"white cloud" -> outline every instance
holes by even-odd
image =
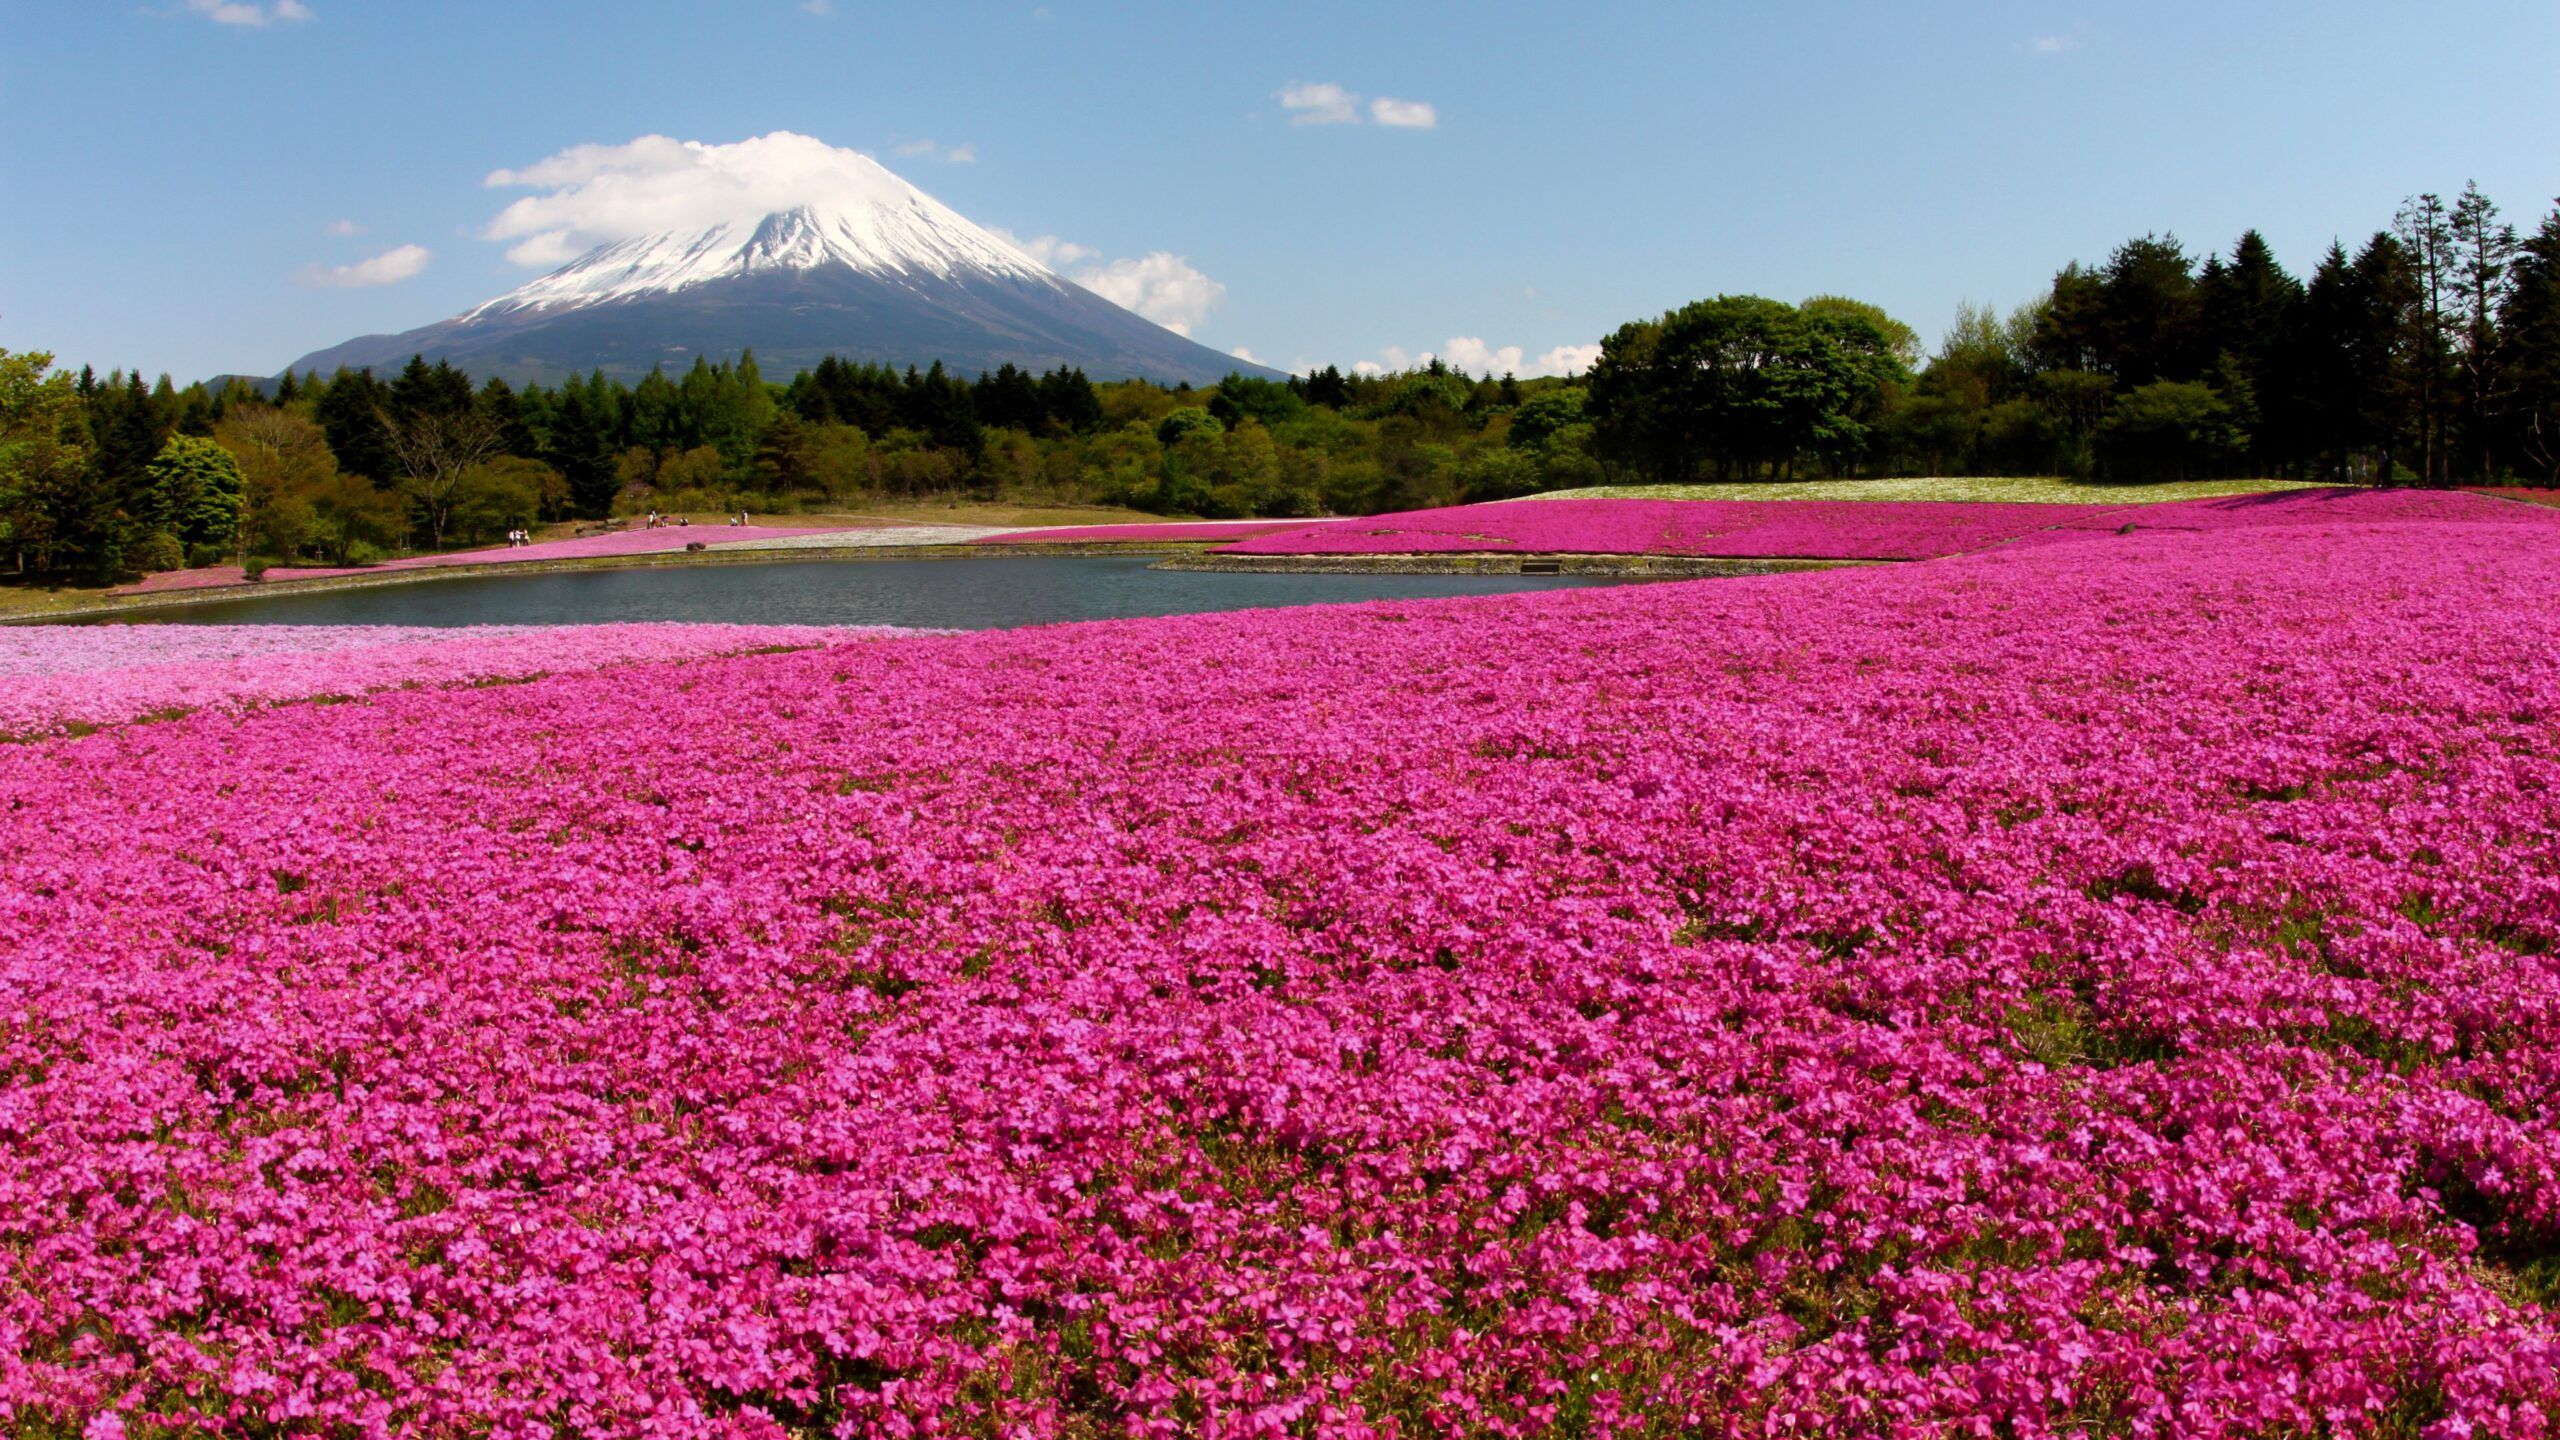
[[[1397,128],[1433,129],[1437,124],[1436,107],[1426,102],[1401,100],[1389,97],[1379,97],[1370,102],[1371,118],[1380,125]]]
[[[1188,263],[1187,258],[1164,251],[1152,252],[1142,258],[1105,261],[1101,251],[1047,233],[1027,239],[990,227],[993,234],[1035,260],[1089,290],[1164,327],[1186,336],[1225,296],[1225,287]]]
[[[365,227],[350,219],[342,218],[331,222],[324,230],[327,235],[336,238],[349,238],[365,233]]]
[[[1158,250],[1138,259],[1122,259],[1074,273],[1069,277],[1092,292],[1178,334],[1187,335],[1225,296],[1225,287],[1188,263],[1186,258]]]
[[[1268,363],[1250,351],[1249,347],[1237,346],[1228,351],[1231,356],[1255,365],[1267,367]]]
[[[972,163],[978,158],[974,143],[946,145],[931,139],[919,139],[901,143],[893,148],[893,155],[902,158],[923,158],[949,163]]]
[[[1439,353],[1444,362],[1470,373],[1518,373],[1525,355],[1524,347],[1514,345],[1492,348],[1476,337],[1452,337]]]
[[[1364,124],[1363,103],[1367,120],[1389,128],[1432,129],[1438,125],[1437,108],[1430,103],[1382,96],[1370,100],[1333,82],[1297,82],[1275,93],[1293,125]]]
[[[1293,83],[1278,92],[1276,98],[1289,113],[1292,125],[1359,124],[1358,96],[1331,82]]]
[[[728,144],[695,143],[652,134],[624,144],[575,146],[526,167],[494,171],[484,182],[491,187],[539,190],[506,206],[483,232],[485,239],[514,242],[507,258],[522,266],[556,267],[600,244],[670,231],[695,230],[802,206],[853,205],[906,193],[878,163],[862,153],[784,130]]]
[[[833,15],[833,0],[801,0],[799,7],[805,13],[821,18]]]
[[[1356,373],[1375,376],[1424,368],[1436,357],[1444,364],[1472,375],[1509,373],[1525,378],[1579,374],[1589,370],[1601,351],[1598,345],[1559,345],[1531,358],[1520,345],[1493,346],[1478,337],[1456,336],[1437,349],[1411,353],[1399,346],[1384,346],[1376,359],[1356,361],[1351,368]]]
[[[1563,375],[1587,373],[1600,357],[1602,347],[1597,344],[1557,346],[1541,354],[1533,363],[1533,368],[1523,373],[1530,375]]]
[[[2067,35],[2045,35],[2035,37],[2027,42],[2027,48],[2031,53],[2039,55],[2051,55],[2064,53],[2077,49],[2080,43],[2077,38]]]
[[[992,233],[1049,268],[1063,271],[1066,267],[1099,257],[1099,251],[1047,234],[1026,240],[1000,228],[988,227]]]
[[[392,285],[413,278],[424,271],[432,258],[432,251],[418,245],[405,244],[387,252],[353,264],[333,266],[311,265],[300,272],[299,279],[306,285],[323,288],[362,288]]]
[[[280,22],[302,22],[314,18],[313,12],[299,0],[275,0],[272,4],[262,5],[244,0],[184,0],[186,11],[226,25],[261,28]]]

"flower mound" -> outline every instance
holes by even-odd
[[[148,726],[0,751],[0,1426],[35,1435],[1973,1435],[2548,1436],[2560,1415],[2560,516],[2503,504],[2499,523],[2398,518],[2381,502],[2216,530],[2106,531],[1934,565],[1509,597],[1125,622],[642,667]]]
[[[1219,548],[1236,555],[1331,555],[1490,552],[1686,555],[1737,558],[1916,560],[1968,552],[2068,521],[2114,514],[2120,507],[2019,503],[1664,500],[1601,499],[1508,501],[1336,521],[1261,534]]]
[[[183,712],[207,705],[255,705],[325,697],[335,700],[387,687],[507,680],[637,661],[678,659],[769,648],[800,648],[916,633],[889,627],[818,627],[664,623],[580,627],[484,626],[443,629],[384,626],[109,626],[0,629],[0,738],[17,738]]]

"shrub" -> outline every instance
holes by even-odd
[[[131,544],[126,553],[127,562],[134,569],[145,574],[182,569],[187,563],[186,553],[176,536],[164,530],[152,530]]]

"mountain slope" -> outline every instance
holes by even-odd
[[[604,244],[525,286],[450,319],[401,334],[363,337],[304,356],[293,370],[397,366],[413,354],[445,359],[477,376],[550,382],[592,368],[632,379],[657,366],[679,369],[698,354],[727,357],[752,347],[767,375],[785,377],[830,354],[897,365],[942,363],[966,375],[1012,364],[1034,370],[1079,366],[1096,379],[1140,378],[1208,384],[1231,372],[1272,373],[1179,336],[1074,284],[874,163],[866,162],[873,181],[852,198]]]

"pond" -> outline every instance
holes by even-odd
[[[208,624],[358,624],[436,626],[684,621],[754,624],[875,625],[972,629],[1382,599],[1392,600],[1547,590],[1626,582],[1576,577],[1284,574],[1151,570],[1152,556],[1021,556],[969,560],[819,561],[457,578],[188,606],[154,615],[156,621]]]

